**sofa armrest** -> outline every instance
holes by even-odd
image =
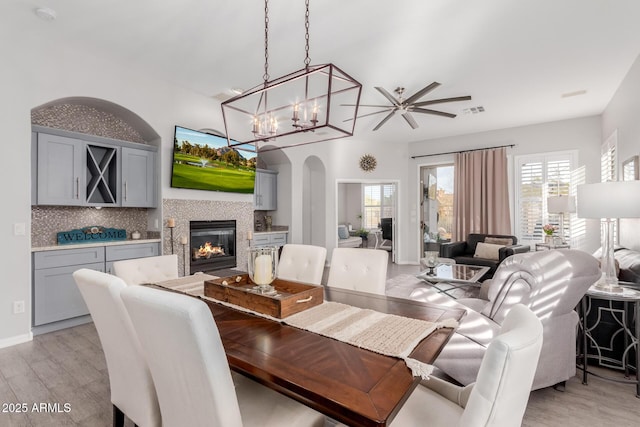
[[[531,247],[528,245],[510,245],[499,249],[499,261],[501,262],[508,257],[515,254],[529,252]]]
[[[461,242],[456,242],[442,243],[440,246],[440,257],[445,258],[454,258],[462,255],[465,253],[466,245],[467,245],[465,241],[459,241]]]

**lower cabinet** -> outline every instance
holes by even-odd
[[[287,242],[287,232],[279,233],[273,233],[263,234],[256,232],[253,237],[251,241],[251,246],[257,246],[255,247],[266,246],[274,246],[279,247],[284,246]]]
[[[72,249],[63,249],[37,252],[33,253],[32,297],[33,329],[34,334],[47,332],[83,323],[90,321],[89,313],[81,294],[72,276],[75,271],[82,268],[87,268],[103,272],[110,272],[112,263],[118,260],[154,256],[159,254],[160,246],[159,242],[95,247]]]

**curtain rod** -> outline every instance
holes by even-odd
[[[511,148],[516,146],[516,144],[508,144],[510,145],[505,145],[489,147],[473,149],[467,150],[455,151],[439,153],[423,155],[410,156],[413,159],[424,157],[438,156],[439,155],[453,154],[469,152],[484,150],[494,149],[498,148],[502,148],[506,147]]]

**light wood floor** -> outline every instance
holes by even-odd
[[[0,350],[0,426],[35,426],[39,427],[64,426],[111,426],[112,418],[107,368],[95,327],[91,323],[72,328],[36,336],[33,341]],[[614,426],[619,427],[640,425],[640,399],[636,398],[634,386],[607,381],[591,376],[587,387],[581,383],[581,378],[575,377],[568,382],[565,393],[550,388],[532,392],[524,421],[523,426],[575,427],[580,426]],[[402,266],[390,265],[389,277],[404,273],[417,272],[418,266]],[[25,403],[27,407],[27,413],[3,412],[16,409],[8,405]],[[41,404],[59,404],[59,409],[53,405],[46,411],[34,411],[34,403],[39,410]],[[70,404],[70,412],[64,412],[64,404]],[[608,374],[620,375],[615,371],[606,370]]]

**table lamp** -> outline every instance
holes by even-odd
[[[614,228],[615,219],[622,218],[640,218],[640,181],[613,181],[591,184],[579,185],[577,189],[577,216],[583,218],[606,219],[602,224],[603,229],[602,242],[602,255],[601,266],[604,278],[596,284],[596,288],[607,292],[622,292],[615,270],[614,247]]]
[[[576,212],[576,202],[574,196],[559,195],[557,196],[551,196],[547,198],[547,209],[548,213],[555,214],[560,214],[560,235],[561,241],[564,245],[566,243],[564,237],[564,213],[572,213]]]

